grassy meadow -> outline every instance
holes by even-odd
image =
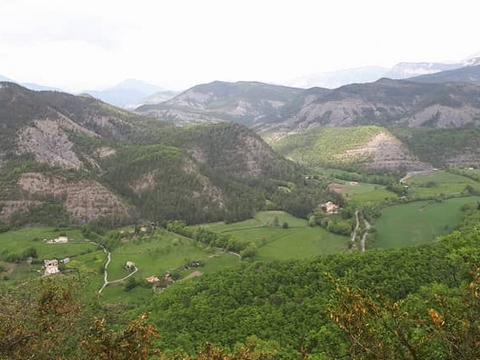
[[[1,275],[9,279],[16,280],[22,280],[39,277],[39,272],[43,275],[43,260],[48,259],[61,259],[69,257],[73,260],[77,258],[88,254],[91,258],[97,256],[98,248],[97,246],[87,243],[83,238],[79,229],[62,229],[58,231],[52,228],[42,227],[34,227],[1,233],[0,236],[0,250],[3,259],[8,254],[15,254],[20,255],[27,249],[31,248],[35,249],[37,256],[31,264],[28,264],[26,260],[14,263],[5,263],[4,261],[2,266],[7,269]],[[63,244],[47,244],[42,239],[52,239],[57,237],[61,234],[68,236],[70,242]]]
[[[347,200],[352,200],[358,203],[362,204],[372,202],[378,202],[383,201],[390,198],[395,198],[398,196],[392,192],[385,189],[385,186],[381,185],[365,183],[355,182],[341,181],[330,184],[330,188],[335,191],[342,194]]]
[[[438,170],[427,174],[414,175],[404,182],[405,184],[410,187],[411,196],[429,196],[441,194],[448,195],[460,195],[468,185],[479,191],[480,191],[480,183],[469,178],[442,170]]]
[[[42,227],[32,227],[0,234],[0,251],[4,254],[10,253],[21,254],[25,249],[34,248],[37,253],[37,258],[30,264],[25,260],[14,263],[12,262],[0,261],[1,270],[0,281],[8,281],[37,279],[43,276],[43,260],[70,258],[70,262],[65,265],[65,272],[80,274],[82,278],[88,278],[87,291],[95,294],[103,284],[103,270],[107,257],[99,246],[88,242],[83,238],[79,229],[62,229],[58,232],[52,228]],[[196,261],[201,261],[205,263],[204,267],[180,271],[181,277],[188,276],[192,271],[211,272],[239,264],[240,259],[236,256],[206,247],[201,244],[174,234],[159,229],[151,235],[143,234],[141,236],[125,237],[117,247],[112,250],[111,259],[108,269],[108,281],[118,280],[129,274],[124,267],[127,261],[133,261],[140,270],[132,276],[138,281],[152,275],[161,276],[166,272],[181,269],[187,262]],[[152,290],[140,287],[129,293],[125,292],[124,283],[110,284],[103,290],[102,297],[104,301],[113,301],[119,297],[130,300],[137,300],[151,295]],[[47,244],[41,240],[58,237],[61,233],[69,237],[69,242],[64,244]]]
[[[372,246],[380,248],[389,248],[415,245],[432,242],[438,236],[446,235],[454,229],[460,222],[462,218],[462,214],[461,207],[466,203],[478,201],[480,198],[476,197],[470,197],[466,198],[452,198],[441,202],[429,201],[422,201],[388,207],[382,211],[382,215],[374,224],[377,230],[377,234],[375,242]]]
[[[244,221],[231,224],[220,223],[206,224],[202,225],[210,230],[218,233],[227,234],[239,240],[254,242],[258,248],[257,259],[262,260],[277,260],[300,259],[322,254],[338,252],[345,250],[348,241],[347,237],[342,236],[330,233],[319,227],[309,227],[307,221],[293,216],[282,211],[265,211],[257,213],[254,219]],[[275,218],[278,218],[279,228],[272,225]],[[288,223],[288,228],[281,228],[284,222]]]

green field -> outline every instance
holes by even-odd
[[[231,224],[219,223],[201,225],[213,231],[224,234],[228,234],[236,239],[255,243],[258,249],[257,258],[261,260],[275,260],[300,259],[322,254],[338,252],[346,249],[348,238],[330,233],[319,227],[309,227],[307,221],[293,216],[282,211],[267,211],[257,213],[254,219]],[[286,221],[289,225],[288,229],[271,226],[276,216],[281,226]]]
[[[238,257],[203,245],[187,238],[160,229],[150,235],[144,235],[126,240],[119,246],[112,251],[110,264],[108,268],[108,281],[118,280],[128,275],[125,265],[127,261],[133,262],[139,270],[133,275],[133,279],[140,280],[152,276],[162,277],[167,272],[178,271],[182,278],[195,271],[206,272],[218,271],[227,267],[233,266],[239,263]],[[122,285],[116,284],[109,284],[101,294],[105,301],[121,297],[137,302],[139,298],[149,297],[153,292],[141,287],[136,288],[132,291],[127,293]],[[200,261],[204,263],[203,267],[182,270],[184,266],[193,261]]]
[[[72,259],[83,256],[87,254],[98,252],[98,247],[88,243],[83,238],[79,229],[61,229],[61,231],[55,231],[54,229],[44,227],[40,228],[27,228],[0,234],[0,252],[3,254],[21,254],[25,249],[32,248],[36,249],[37,257],[33,263],[29,265],[25,260],[14,264],[12,263],[1,265],[9,268],[3,275],[13,280],[22,279],[26,279],[34,277],[38,277],[38,271],[42,271],[43,263],[43,259],[62,259],[68,257]],[[50,239],[58,237],[61,233],[69,237],[69,242],[65,244],[46,244],[42,239]]]
[[[385,189],[385,186],[381,185],[343,181],[339,181],[331,184],[330,187],[333,190],[340,193],[348,200],[352,200],[358,203],[363,203],[376,202],[383,201],[390,198],[395,198],[398,196],[392,192]]]
[[[37,252],[37,257],[31,265],[25,260],[16,263],[0,261],[2,271],[0,278],[8,281],[37,279],[43,276],[43,259],[62,259],[68,257],[72,260],[65,265],[65,272],[80,274],[82,278],[88,278],[87,291],[95,294],[103,284],[103,270],[107,256],[99,246],[88,242],[83,238],[79,229],[63,229],[56,231],[51,228],[40,228],[36,227],[18,230],[0,234],[0,251],[4,254],[11,253],[20,254],[27,248],[34,248]],[[137,280],[143,279],[151,275],[162,276],[168,271],[179,270],[182,277],[187,276],[192,272],[196,270],[203,272],[214,272],[238,264],[240,260],[237,256],[206,247],[201,244],[183,237],[158,229],[154,234],[150,235],[127,237],[112,251],[110,264],[108,268],[108,281],[120,279],[128,275],[125,265],[126,261],[133,261],[140,270],[132,276]],[[129,293],[125,292],[124,283],[108,285],[103,292],[102,298],[106,302],[120,298],[136,301],[152,294],[152,290],[140,287]],[[46,244],[43,239],[57,238],[61,232],[69,237],[69,242],[65,244]],[[187,270],[180,270],[188,261],[201,261],[205,263],[204,267]]]
[[[422,244],[431,242],[438,236],[446,235],[454,229],[454,227],[460,223],[462,217],[461,206],[466,203],[474,202],[480,199],[477,197],[470,197],[466,198],[454,198],[440,202],[430,201],[423,201],[394,206],[387,208],[382,211],[382,215],[374,224],[377,230],[377,237],[375,241],[374,247],[388,248]]]
[[[439,170],[426,174],[420,175],[416,175],[406,180],[405,184],[409,186],[411,194],[411,196],[429,196],[442,194],[449,195],[459,195],[464,191],[465,187],[469,185],[480,192],[480,183],[461,175],[453,174],[443,170]]]
[[[146,239],[132,241],[124,244],[115,249],[112,253],[112,260],[109,267],[109,280],[121,278],[128,274],[124,268],[126,262],[131,261],[135,263],[140,271],[135,275],[143,278],[153,275],[162,275],[167,271],[171,271],[176,269],[190,261],[207,261],[215,255],[215,251],[196,242],[176,235],[161,231],[161,233],[155,234]],[[230,254],[228,258],[234,260]],[[226,255],[221,252],[221,256]]]

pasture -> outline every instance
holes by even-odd
[[[51,228],[36,227],[17,230],[0,234],[0,252],[3,257],[9,254],[21,254],[27,249],[36,249],[37,257],[30,265],[25,259],[17,262],[0,261],[2,272],[1,277],[6,280],[20,280],[39,279],[43,274],[43,260],[70,258],[70,262],[64,265],[62,272],[80,274],[82,278],[88,278],[87,285],[87,291],[95,294],[103,284],[103,271],[107,257],[99,246],[88,242],[83,238],[79,229],[63,229],[56,231]],[[206,246],[178,235],[172,234],[162,230],[158,230],[151,235],[143,234],[139,236],[127,236],[111,251],[111,261],[108,268],[108,281],[120,279],[128,275],[125,265],[126,261],[133,261],[140,270],[133,276],[137,281],[153,275],[161,277],[168,271],[172,271],[180,269],[189,262],[198,261],[205,263],[205,267],[180,271],[181,277],[188,276],[192,271],[213,272],[239,263],[238,257]],[[130,301],[152,295],[151,288],[147,289],[140,287],[131,292],[125,292],[124,283],[107,285],[102,294],[102,300],[108,302],[120,298]],[[48,244],[41,240],[55,238],[64,233],[69,239],[68,243]]]
[[[467,198],[452,198],[441,202],[429,201],[422,201],[388,207],[382,211],[382,216],[376,220],[374,225],[377,230],[377,234],[375,242],[372,246],[380,248],[387,248],[416,245],[432,242],[436,237],[448,234],[460,223],[462,216],[461,208],[465,203],[474,202],[480,199],[477,197],[469,197]]]
[[[144,234],[123,239],[121,244],[111,252],[111,262],[108,268],[108,281],[118,280],[130,274],[125,267],[127,261],[132,261],[139,270],[132,277],[136,280],[143,280],[150,276],[163,277],[166,272],[178,271],[182,278],[195,271],[207,272],[218,271],[226,267],[234,266],[239,263],[239,259],[235,256],[226,253],[220,250],[211,248],[202,244],[179,235],[159,229],[150,235]],[[109,284],[102,293],[103,301],[109,301],[121,297],[135,303],[141,298],[149,298],[153,293],[151,288],[137,287],[129,292],[125,292],[124,283],[118,284]],[[193,268],[184,271],[182,267],[194,261],[199,261],[205,264],[203,267]]]
[[[425,174],[414,175],[404,182],[409,188],[409,192],[411,196],[428,196],[444,194],[445,195],[460,195],[468,185],[480,191],[480,183],[477,182],[469,178],[442,170],[438,170]]]
[[[282,211],[266,211],[257,213],[254,219],[244,221],[231,224],[219,223],[201,225],[212,231],[223,234],[227,234],[238,240],[255,243],[258,249],[256,258],[260,260],[277,260],[298,259],[307,258],[315,255],[339,252],[345,250],[349,239],[346,237],[330,233],[321,227],[309,227],[307,221],[293,216]],[[276,217],[280,226],[273,226]],[[281,228],[284,222],[288,223],[288,228]]]
[[[113,280],[121,278],[129,274],[125,269],[125,265],[127,261],[133,261],[140,270],[135,276],[140,278],[144,278],[153,275],[161,276],[166,272],[174,270],[192,261],[207,261],[210,256],[214,255],[215,250],[208,248],[197,242],[163,231],[158,231],[152,235],[144,238],[129,241],[114,249],[112,253],[112,259],[108,271],[108,276],[109,280]]]
[[[348,200],[352,200],[358,203],[364,204],[371,202],[378,202],[383,201],[390,198],[395,198],[398,196],[392,192],[385,189],[385,186],[381,185],[365,183],[342,181],[338,181],[329,185],[330,189],[336,192],[340,193]]]
[[[42,227],[32,227],[4,233],[0,234],[0,258],[4,260],[9,256],[18,255],[22,259],[8,265],[8,270],[5,275],[10,279],[14,280],[19,279],[26,279],[39,276],[38,269],[42,272],[43,260],[48,259],[62,259],[68,257],[72,259],[98,251],[98,247],[88,243],[84,240],[79,229],[61,229],[59,232],[52,228]],[[47,244],[42,239],[52,239],[58,237],[61,233],[69,237],[69,243]],[[36,257],[31,264],[27,264],[27,260],[23,255],[27,249],[34,249],[36,252]]]

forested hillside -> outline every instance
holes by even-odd
[[[0,125],[8,130],[2,133],[0,147],[0,166],[4,169],[0,175],[0,221],[17,226],[28,224],[88,223],[97,222],[110,227],[141,220],[159,222],[166,220],[179,219],[192,223],[221,220],[234,221],[251,218],[257,210],[264,209],[268,200],[273,207],[282,210],[302,208],[294,212],[304,217],[318,204],[335,196],[320,182],[306,182],[298,166],[277,154],[255,133],[240,125],[231,123],[187,128],[178,128],[156,119],[135,115],[98,101],[88,96],[76,96],[54,92],[34,92],[10,83],[2,83],[0,90]],[[289,188],[289,192],[281,191],[281,186]]]
[[[195,86],[167,102],[138,108],[136,112],[154,115],[163,120],[179,125],[226,122],[244,123],[262,136],[277,149],[285,148],[285,143],[293,151],[281,153],[287,157],[296,152],[303,156],[290,156],[296,161],[305,162],[305,156],[331,166],[359,165],[364,168],[400,171],[457,165],[464,166],[479,165],[474,139],[468,141],[465,148],[458,147],[441,134],[446,130],[452,129],[461,133],[466,129],[477,128],[479,124],[480,112],[479,94],[480,88],[476,81],[478,66],[473,66],[407,80],[381,79],[375,82],[363,84],[350,84],[333,90],[320,88],[302,89],[288,88],[252,82],[227,83],[217,82]],[[356,128],[355,140],[348,148],[341,141],[339,150],[333,143],[337,132],[329,128],[339,128],[338,133],[348,132],[350,128]],[[360,127],[377,126],[385,129],[386,138],[365,138],[359,143],[359,133],[369,131]],[[426,140],[415,135],[426,131],[437,140],[433,147],[424,146]],[[326,149],[325,153],[312,154],[314,150],[305,143]],[[431,149],[437,147],[443,151],[433,158]],[[318,135],[314,141],[314,134]],[[309,165],[316,165],[309,161]]]
[[[80,359],[96,358],[123,359],[128,357],[170,359],[331,359],[345,358],[358,359],[476,359],[479,352],[480,276],[480,235],[475,226],[480,218],[477,204],[466,207],[463,225],[457,231],[429,245],[363,253],[338,254],[297,261],[244,264],[226,271],[180,282],[154,296],[148,304],[128,310],[123,303],[105,305],[92,299],[82,290],[86,283],[73,275],[47,279],[0,292],[0,319],[3,325],[0,330],[0,358],[21,359],[28,355],[48,359],[52,354],[59,358]]]

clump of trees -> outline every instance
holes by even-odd
[[[328,231],[337,234],[346,236],[350,235],[355,225],[354,208],[350,205],[348,205],[343,208],[339,209],[339,213],[330,214],[320,207],[318,207],[310,214],[309,219],[309,225],[312,226],[318,225],[324,228]]]

